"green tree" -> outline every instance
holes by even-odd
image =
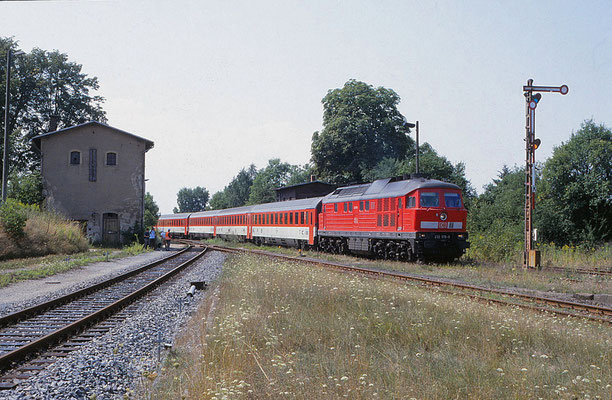
[[[211,199],[210,204],[210,208],[214,210],[216,210],[228,208],[227,204],[228,204],[226,199],[225,197],[225,193],[224,191],[221,191],[214,193]]]
[[[209,192],[204,188],[199,186],[192,189],[190,188],[181,188],[177,194],[177,200],[178,210],[174,209],[180,213],[191,212],[197,212],[205,210],[208,202],[209,196]]]
[[[30,173],[19,173],[15,172],[11,173],[8,182],[8,197],[16,200],[21,203],[29,205],[41,205],[44,199],[42,192],[43,187],[41,174],[38,171]]]
[[[560,244],[577,244],[584,242],[591,244],[604,242],[612,240],[612,131],[602,124],[596,125],[591,119],[582,123],[580,130],[573,134],[569,140],[554,149],[552,157],[545,163],[536,216],[540,222],[539,229],[543,239]]]
[[[13,58],[13,64],[11,68],[11,92],[10,115],[8,122],[8,129],[11,134],[11,170],[21,172],[37,170],[40,164],[40,155],[31,148],[29,139],[48,130],[48,122],[51,115],[59,115],[60,122],[57,129],[94,120],[106,122],[105,112],[100,108],[105,98],[91,94],[99,88],[97,77],[90,77],[83,73],[81,65],[69,60],[67,55],[56,50],[50,52],[36,48],[29,53]],[[10,47],[13,51],[18,50],[18,43],[12,38],[0,38],[0,60],[6,60],[6,53]],[[0,93],[5,93],[6,62],[0,62]],[[0,104],[4,109],[5,96],[1,95]]]
[[[470,207],[467,224],[472,245],[469,254],[479,259],[497,262],[506,261],[514,261],[516,257],[521,251],[523,244],[524,182],[524,170],[518,167],[510,168],[504,166],[492,183],[485,186],[484,193],[474,200]]]
[[[313,133],[311,151],[314,169],[318,177],[333,183],[342,184],[364,180],[362,172],[374,167],[384,158],[403,159],[411,155],[407,152],[412,147],[412,139],[407,136],[408,130],[405,126],[405,119],[397,109],[400,98],[393,90],[381,87],[377,88],[360,81],[349,80],[342,89],[330,90],[322,101],[324,107],[323,122],[323,131]]]
[[[432,179],[436,179],[456,184],[462,189],[465,202],[468,208],[472,200],[477,196],[475,190],[465,175],[465,167],[464,163],[460,162],[454,165],[445,157],[439,155],[428,143],[424,143],[419,149],[419,172]],[[361,171],[364,179],[368,181],[396,176],[409,175],[416,172],[416,160],[413,158],[400,160],[389,157],[385,157],[373,168]]]
[[[144,215],[144,224],[146,230],[150,230],[151,227],[155,226],[159,217],[159,208],[154,200],[152,195],[148,192],[145,194],[144,203],[145,210]]]
[[[256,204],[267,203],[276,201],[276,194],[274,190],[280,187],[301,183],[308,182],[308,178],[310,170],[308,164],[302,167],[283,162],[279,159],[271,159],[266,167],[259,171],[253,181],[250,192],[249,200],[249,204]]]
[[[247,168],[242,168],[239,172],[223,190],[214,194],[211,203],[211,209],[222,209],[226,208],[239,207],[247,204],[250,195],[251,187],[255,178],[257,175],[257,170],[254,164],[252,164]]]

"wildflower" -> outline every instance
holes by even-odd
[[[527,368],[523,368],[520,370],[524,372],[528,371]]]
[[[348,377],[347,376],[343,376],[342,375],[341,380],[344,381],[348,380]]]
[[[503,372],[503,369],[502,368],[497,368],[497,372],[501,372],[499,373]]]

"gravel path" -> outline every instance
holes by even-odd
[[[16,310],[45,301],[58,296],[104,280],[169,255],[170,253],[162,251],[154,251],[140,254],[135,256],[94,263],[65,272],[44,278],[21,281],[0,289],[0,315],[4,315]]]
[[[212,251],[171,281],[171,285],[165,285],[155,290],[149,296],[130,307],[134,312],[130,317],[104,335],[97,338],[65,357],[60,359],[13,390],[0,392],[0,400],[11,399],[97,399],[118,399],[133,398],[135,389],[140,379],[145,379],[148,374],[157,370],[159,365],[159,356],[164,357],[163,343],[170,343],[202,299],[210,292],[198,290],[193,298],[185,297],[191,281],[213,281],[219,276],[225,254]]]

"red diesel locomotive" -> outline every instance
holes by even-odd
[[[339,188],[325,197],[303,199],[187,214],[161,215],[158,224],[159,229],[171,229],[173,237],[208,238],[214,237],[233,238],[258,244],[274,244],[304,248],[312,248],[335,253],[349,253],[369,255],[387,259],[408,260],[428,260],[451,261],[460,257],[469,246],[466,224],[467,212],[464,206],[460,188],[456,185],[436,180],[419,177],[405,180],[393,178],[378,180],[372,183],[356,185]]]

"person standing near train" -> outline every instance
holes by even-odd
[[[169,228],[165,236],[165,250],[169,251],[170,249],[171,235],[170,230]]]
[[[149,246],[154,249],[155,249],[155,244],[156,234],[155,229],[156,228],[152,227],[150,232],[149,233]]]

